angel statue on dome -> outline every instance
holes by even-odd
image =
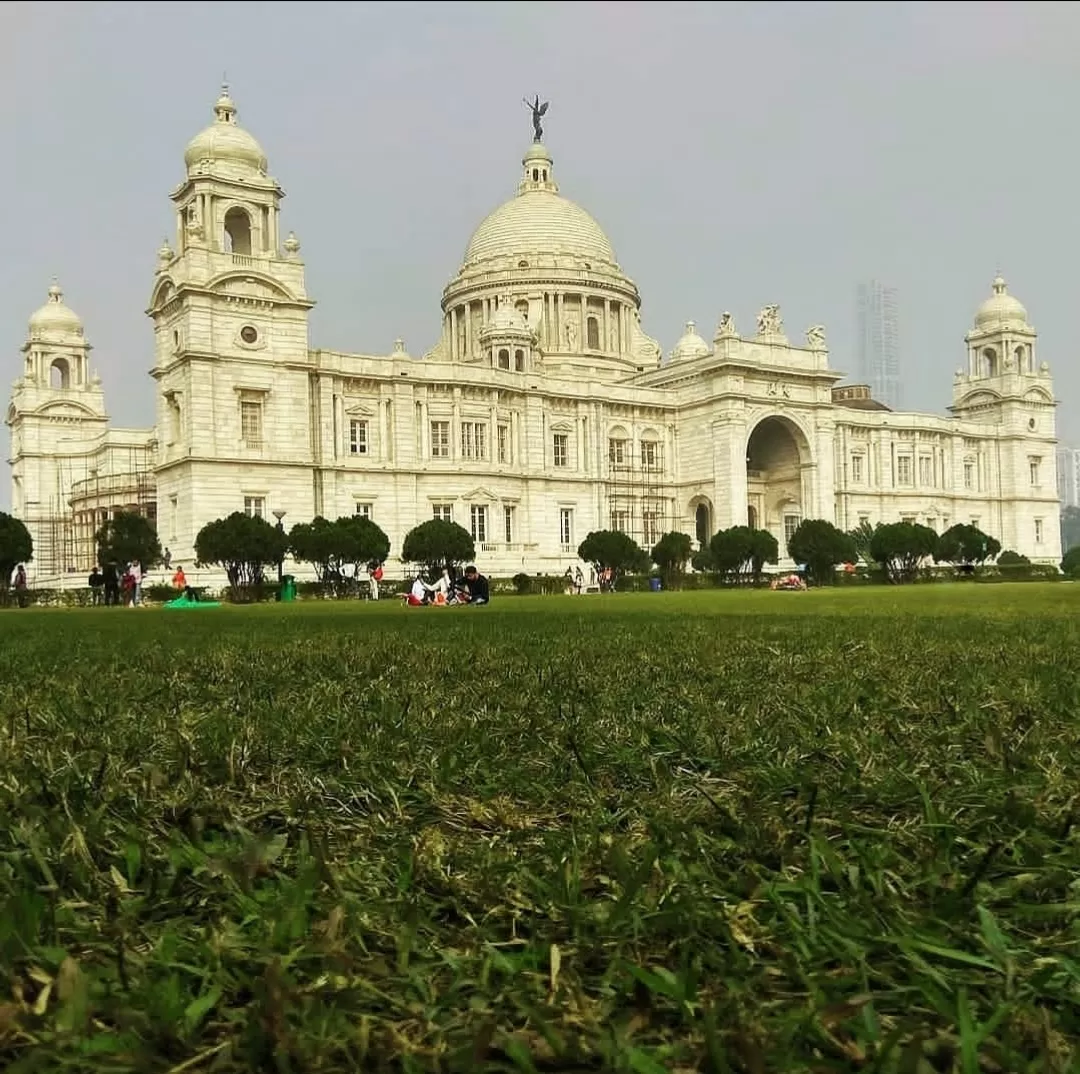
[[[549,107],[549,102],[545,102],[541,103],[537,94],[533,103],[526,99],[522,99],[528,109],[529,108],[532,114],[532,119],[534,130],[534,142],[542,142],[543,130],[541,120],[546,113]]]

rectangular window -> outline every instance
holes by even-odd
[[[851,460],[851,479],[852,483],[861,483],[864,479],[864,460],[862,455],[852,455]]]
[[[648,551],[660,540],[660,512],[653,510],[643,510],[642,518],[643,528],[643,539],[645,547]]]
[[[265,518],[265,498],[261,496],[244,496],[244,510],[247,515],[253,517]]]
[[[487,455],[486,433],[488,428],[485,423],[475,422],[461,422],[461,455],[462,459],[477,460],[486,459]]]
[[[475,543],[485,543],[487,540],[487,507],[482,505],[471,505],[470,512],[471,535]]]
[[[784,545],[785,549],[790,542],[801,521],[800,516],[793,514],[786,514],[783,519],[784,527]]]
[[[920,456],[919,461],[919,484],[923,487],[929,487],[933,486],[933,460],[931,456]]]
[[[372,504],[357,502],[355,505],[355,515],[365,519],[372,519]]]
[[[615,468],[620,468],[626,465],[626,448],[627,440],[619,438],[609,438],[609,465]]]
[[[515,525],[515,508],[512,506],[504,506],[504,535],[505,541],[508,545],[514,541]]]
[[[963,475],[964,487],[969,490],[974,488],[974,463],[970,461],[965,461],[963,465]]]
[[[662,469],[662,455],[659,442],[652,440],[642,440],[640,443],[642,469],[646,471],[658,471]]]
[[[912,485],[912,456],[898,456],[896,460],[897,465],[896,480],[897,484],[904,485]]]
[[[612,510],[611,515],[611,529],[616,532],[627,533],[629,528],[629,513],[625,510]]]
[[[364,420],[350,420],[349,427],[349,453],[355,455],[367,455],[369,450],[368,429],[368,422]]]
[[[436,458],[450,458],[450,422],[442,420],[430,422],[431,442],[431,457]]]
[[[1040,484],[1040,468],[1041,459],[1036,457],[1029,458],[1029,474],[1031,486],[1037,488]]]
[[[261,448],[263,441],[262,403],[254,401],[242,400],[240,404],[241,430],[242,441],[245,447],[252,448]]]
[[[569,463],[568,435],[563,433],[556,433],[553,437],[553,464],[557,467],[567,467]]]
[[[559,513],[560,543],[564,550],[569,549],[573,542],[573,510],[570,508],[561,508]]]
[[[1034,538],[1036,544],[1041,544],[1043,541],[1043,520],[1038,518],[1034,520]]]
[[[509,427],[500,423],[497,427],[497,461],[500,463],[510,463],[510,452]]]
[[[453,515],[452,504],[446,503],[433,504],[433,518],[437,520],[449,522],[453,521]]]

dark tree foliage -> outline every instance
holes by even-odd
[[[1061,562],[1061,569],[1063,573],[1069,577],[1075,578],[1080,577],[1080,543],[1068,549],[1065,553]]]
[[[421,565],[435,575],[443,570],[458,567],[475,558],[475,543],[470,533],[457,523],[438,519],[433,519],[417,525],[405,535],[401,557],[404,562]]]
[[[745,526],[735,526],[715,534],[710,541],[708,549],[708,562],[711,568],[729,581],[741,581],[749,578],[755,581],[760,579],[764,565],[778,563],[779,549],[777,540],[769,531]]]
[[[121,565],[136,561],[145,569],[153,568],[161,559],[162,551],[155,527],[147,517],[135,512],[119,512],[105,523],[96,534],[97,557],[98,563],[103,566],[109,563]]]
[[[693,542],[689,535],[673,531],[663,535],[651,550],[651,558],[660,570],[666,584],[670,589],[685,572],[687,564],[691,560]]]
[[[876,527],[872,526],[867,519],[863,519],[858,526],[848,532],[848,535],[853,541],[857,557],[869,567],[874,561],[871,551],[871,543]]]
[[[921,562],[934,554],[938,543],[938,536],[934,530],[926,526],[910,522],[898,522],[878,526],[873,535],[870,552],[874,559],[883,566],[889,581],[896,584],[914,581]]]
[[[0,591],[5,591],[9,586],[11,577],[17,566],[31,561],[33,556],[33,544],[31,535],[22,521],[4,512],[0,512]]]
[[[235,589],[259,585],[263,582],[265,567],[277,564],[283,560],[288,548],[288,536],[265,519],[242,512],[235,512],[224,518],[213,521],[203,526],[196,537],[195,548],[198,563],[202,565],[216,565],[225,569],[230,585]]]
[[[995,538],[984,533],[974,525],[958,523],[946,530],[939,538],[934,554],[935,562],[945,562],[957,565],[980,565],[987,560],[996,557],[1001,550],[1000,542]]]
[[[332,523],[318,516],[310,523],[299,523],[289,532],[289,546],[296,560],[313,564],[320,582],[341,580],[346,566],[351,567],[354,578],[364,565],[385,563],[390,547],[389,538],[373,520],[356,515],[342,516]]]
[[[855,539],[826,520],[818,519],[804,519],[799,523],[788,544],[789,555],[797,563],[804,564],[810,580],[817,585],[831,584],[835,581],[836,567],[844,563],[853,563],[858,555]]]
[[[625,574],[648,572],[650,565],[649,555],[627,534],[613,530],[591,531],[580,544],[577,551],[580,559],[591,564],[598,573],[605,569],[611,569],[613,585]]]

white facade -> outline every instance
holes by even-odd
[[[176,241],[161,248],[148,311],[155,329],[156,427],[133,433],[109,429],[100,385],[88,374],[82,325],[55,293],[31,323],[25,366],[10,406],[14,512],[70,530],[77,563],[38,555],[38,574],[89,566],[92,528],[103,512],[145,501],[175,562],[192,562],[194,537],[205,523],[236,510],[285,515],[285,524],[364,511],[388,533],[396,555],[407,530],[433,516],[451,518],[474,531],[479,567],[492,575],[564,571],[589,530],[621,527],[646,547],[672,528],[705,540],[719,528],[748,523],[774,531],[782,546],[801,517],[823,517],[842,527],[911,518],[941,529],[970,521],[1036,562],[1060,560],[1053,386],[1024,309],[997,279],[968,334],[966,367],[956,374],[949,416],[891,412],[858,385],[838,386],[820,325],[790,343],[777,306],[766,306],[746,335],[725,312],[710,345],[690,325],[668,358],[641,327],[640,296],[595,220],[559,193],[550,153],[538,140],[524,155],[517,194],[481,222],[442,298],[442,333],[432,350],[414,359],[399,340],[389,356],[310,349],[308,341],[309,298],[297,238],[280,236],[281,191],[255,138],[238,126],[233,101],[223,92],[212,124],[186,148],[186,177],[174,191]]]

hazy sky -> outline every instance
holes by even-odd
[[[283,228],[297,231],[306,261],[314,346],[386,354],[398,334],[419,355],[438,337],[440,292],[457,268],[472,229],[513,192],[532,127],[521,96],[536,93],[552,101],[545,131],[562,191],[596,216],[643,295],[643,324],[670,351],[688,318],[710,339],[723,309],[747,330],[761,305],[778,301],[793,340],[814,322],[826,324],[834,369],[854,371],[855,291],[859,279],[876,278],[899,288],[903,378],[909,407],[940,412],[949,404],[953,373],[965,360],[964,335],[999,266],[1040,332],[1040,354],[1055,374],[1062,439],[1080,440],[1080,377],[1070,330],[1080,277],[1080,212],[1077,207],[1080,6],[1061,3],[601,3],[167,4],[50,2],[0,5],[0,134],[9,164],[0,170],[0,328],[6,384],[18,375],[28,316],[43,300],[53,274],[84,321],[115,423],[148,426],[152,420],[152,328],[145,314],[160,240],[175,233],[169,192],[183,177],[183,150],[208,122],[225,71],[243,124],[259,139],[284,190]]]

